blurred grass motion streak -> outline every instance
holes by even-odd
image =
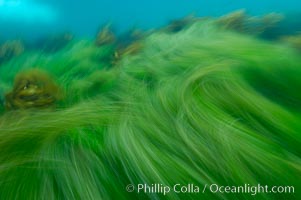
[[[200,20],[176,32],[155,31],[141,40],[143,48],[136,54],[124,54],[114,66],[107,60],[115,53],[111,45],[98,47],[89,41],[74,41],[63,50],[50,54],[42,54],[28,51],[4,64],[0,65],[0,91],[3,97],[12,87],[14,77],[20,72],[34,67],[44,70],[53,75],[65,94],[65,99],[59,103],[55,109],[34,109],[6,111],[1,106],[0,127],[0,199],[28,199],[32,200],[49,199],[82,199],[86,200],[111,199],[252,199],[301,199],[301,93],[301,58],[297,51],[282,43],[266,41],[219,28],[210,20]],[[125,187],[129,184],[157,183],[168,185],[193,183],[201,187],[206,184],[233,185],[258,185],[294,185],[296,194],[258,194],[254,197],[249,194],[215,194],[208,192],[201,194],[181,194],[171,193],[167,195],[127,193]]]

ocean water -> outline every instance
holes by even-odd
[[[0,19],[1,33],[2,37],[36,37],[50,33],[54,34],[58,32],[69,31],[79,36],[90,37],[95,35],[99,27],[106,23],[113,23],[121,32],[133,27],[145,29],[157,28],[166,24],[170,21],[176,19],[181,18],[190,14],[194,14],[197,16],[220,16],[241,9],[245,9],[250,15],[261,15],[266,13],[275,12],[291,15],[296,26],[300,27],[300,22],[296,19],[300,18],[300,10],[301,4],[299,0],[277,1],[261,1],[257,0],[253,1],[249,0],[245,1],[235,0],[214,0],[210,1],[194,0],[188,2],[180,0],[169,0],[161,1],[157,0],[151,1],[140,1],[136,0],[122,1],[96,0],[77,1],[67,0],[48,0],[0,0]]]
[[[98,0],[0,0],[0,200],[113,200],[117,199],[218,200],[301,200],[301,2],[296,0],[279,1],[223,0],[189,0],[118,1]]]

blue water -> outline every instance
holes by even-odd
[[[136,0],[129,0],[125,1],[119,0],[112,1],[108,0],[0,0],[0,38],[11,37],[28,38],[65,31],[69,31],[78,36],[85,37],[93,37],[99,27],[105,23],[110,22],[121,31],[134,27],[145,29],[157,28],[167,23],[171,20],[183,17],[193,13],[198,16],[220,16],[235,10],[244,9],[251,15],[258,15],[271,12],[276,12],[290,14],[294,13],[298,15],[301,11],[301,0],[264,0],[200,0],[154,0],[150,1]]]

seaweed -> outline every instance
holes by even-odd
[[[7,41],[0,45],[0,65],[5,62],[8,61],[13,58],[17,56],[18,56],[24,52],[24,47],[23,43],[19,40],[13,40],[11,41]]]
[[[271,29],[275,27],[284,17],[283,15],[276,13],[271,13],[261,16],[248,16],[244,10],[238,10],[221,17],[216,20],[216,23],[221,27],[225,29],[227,29],[243,33],[254,35],[259,35],[257,36],[263,35]]]
[[[34,44],[29,45],[30,47],[34,49],[39,50],[46,53],[54,53],[61,50],[71,43],[74,38],[73,34],[68,32],[66,32],[64,33],[46,36],[37,40]]]
[[[116,37],[114,33],[110,24],[106,24],[108,25],[103,26],[97,34],[95,41],[95,45],[100,46],[109,44],[113,44],[116,40]]]
[[[61,99],[62,95],[59,88],[46,72],[40,71],[42,70],[32,69],[32,70],[24,72],[17,74],[14,83],[13,90],[5,95],[5,105],[6,109],[20,109],[48,107],[53,105],[57,101]]]
[[[171,20],[168,25],[163,28],[162,30],[170,33],[176,33],[182,30],[196,22],[200,20],[202,20],[202,18],[198,18],[192,14],[187,16],[186,16],[182,18],[175,20]]]
[[[296,34],[298,35],[285,36],[279,39],[282,41],[290,45],[295,48],[299,51],[301,52],[301,34]]]
[[[271,42],[246,34],[221,28],[214,19],[203,19],[195,22],[176,32],[157,30],[145,35],[137,41],[143,43],[143,49],[131,54],[123,54],[114,66],[110,61],[118,43],[95,45],[95,41],[76,41],[54,54],[42,54],[38,52],[30,52],[0,67],[0,89],[2,94],[12,91],[19,92],[19,81],[35,75],[49,86],[52,96],[60,96],[57,87],[64,91],[64,97],[60,105],[51,109],[12,109],[1,112],[0,121],[0,199],[92,199],[231,199],[300,199],[301,175],[301,135],[301,97],[298,92],[301,86],[301,57],[293,48],[278,41]],[[277,186],[293,185],[295,193],[267,193],[255,191],[226,194],[212,192],[207,188],[213,184],[224,186]],[[199,188],[199,192],[178,193],[171,191],[165,195],[161,192],[138,191],[137,184],[145,184],[150,187],[156,183],[171,187],[178,184],[185,189],[191,184]],[[31,71],[35,65],[40,70],[47,71],[47,76],[43,73]],[[20,104],[11,103],[17,107],[25,107]],[[49,74],[53,74],[56,80],[49,78]],[[127,191],[131,186],[135,187],[133,191]],[[15,86],[10,86],[15,78]]]

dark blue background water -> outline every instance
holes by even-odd
[[[0,0],[0,37],[25,37],[30,38],[46,34],[52,34],[62,31],[70,31],[74,33],[78,36],[93,37],[100,26],[107,22],[111,22],[121,31],[132,27],[136,27],[145,29],[154,28],[164,25],[170,20],[183,17],[189,14],[193,13],[199,16],[219,16],[238,9],[245,9],[249,14],[258,15],[271,12],[290,13],[294,14],[292,18],[297,24],[299,20],[298,17],[301,12],[301,1],[299,0],[236,0],[152,0],[148,1],[142,0],[117,0],[113,1],[107,0]]]

